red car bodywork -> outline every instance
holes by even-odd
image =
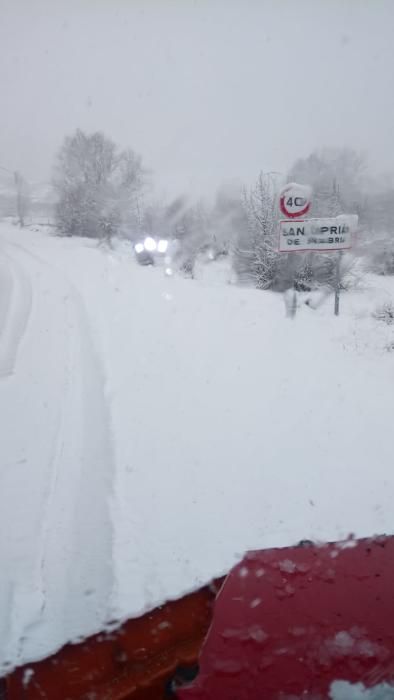
[[[301,698],[328,700],[330,685],[335,680],[346,680],[372,686],[383,681],[394,684],[394,537],[377,537],[372,539],[318,546],[307,542],[302,546],[267,550],[249,553],[231,572],[225,580],[159,608],[109,634],[103,633],[76,645],[68,645],[51,658],[18,669],[6,679],[0,698],[15,700],[161,700],[176,697],[180,700],[293,700]],[[180,687],[197,662],[199,655],[199,674],[190,685]]]
[[[394,537],[379,537],[371,539],[319,546],[312,545],[252,552],[230,573],[216,599],[212,624],[201,653],[199,674],[192,686],[178,690],[179,700],[292,700],[301,698],[328,699],[331,683],[338,679],[372,686],[383,681],[394,683]]]

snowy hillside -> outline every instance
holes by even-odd
[[[191,590],[227,571],[247,549],[292,544],[303,538],[328,539],[393,531],[392,496],[394,487],[392,426],[394,365],[394,328],[371,317],[375,306],[394,298],[394,280],[370,277],[359,290],[343,296],[340,318],[332,316],[332,298],[315,311],[304,304],[294,320],[287,319],[282,296],[228,285],[222,262],[217,279],[211,273],[194,280],[164,276],[162,269],[137,267],[128,244],[117,244],[112,252],[86,239],[58,239],[41,230],[22,230],[5,223],[0,224],[0,562],[0,608],[0,670],[48,655],[68,641],[98,631],[107,622],[133,616]]]

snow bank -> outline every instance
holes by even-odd
[[[1,441],[0,542],[0,605],[8,611],[0,629],[0,664],[12,666],[50,654],[65,642],[96,631],[109,620],[136,616],[168,599],[176,598],[227,571],[247,549],[293,544],[301,539],[333,539],[393,531],[392,498],[392,388],[394,376],[393,329],[370,316],[378,301],[394,295],[393,281],[368,278],[365,288],[342,297],[342,316],[334,319],[331,299],[315,310],[303,304],[294,320],[287,319],[282,296],[209,281],[209,275],[199,281],[165,276],[162,269],[138,268],[126,242],[108,250],[89,240],[60,239],[4,225],[0,227],[0,284],[10,299],[0,313],[1,353],[14,357],[1,383],[0,408],[5,439]],[[23,332],[6,330],[8,309],[25,323]]]

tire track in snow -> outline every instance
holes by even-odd
[[[52,435],[52,455],[46,467],[47,475],[44,503],[40,516],[40,542],[30,588],[25,585],[13,591],[13,610],[10,621],[12,642],[7,655],[13,664],[47,655],[72,639],[99,631],[111,617],[112,593],[113,586],[111,497],[113,458],[109,417],[104,394],[104,381],[99,360],[89,328],[88,317],[80,295],[63,273],[23,246],[9,242],[16,254],[12,256],[12,269],[39,266],[50,286],[65,302],[66,343],[62,383],[63,395],[58,397],[62,405],[60,416]],[[4,283],[10,291],[10,276],[3,275]]]
[[[2,260],[0,260],[0,378],[11,375],[14,371],[19,347],[25,332],[32,308],[32,287],[29,279],[20,266],[2,251]]]

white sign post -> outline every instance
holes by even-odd
[[[335,295],[335,302],[334,311],[337,316],[339,311],[340,274],[340,260],[343,251],[351,248],[353,235],[356,231],[358,223],[358,215],[343,215],[332,217],[305,219],[311,205],[311,187],[290,183],[281,192],[279,202],[280,211],[287,218],[279,222],[279,234],[278,249],[280,253],[314,252],[326,253],[331,252],[338,252],[336,272]]]

